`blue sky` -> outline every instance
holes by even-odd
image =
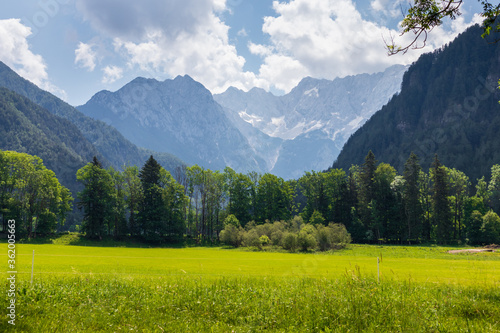
[[[0,7],[0,59],[24,77],[57,95],[73,105],[83,104],[95,93],[104,89],[114,91],[138,76],[151,77],[161,80],[187,74],[203,84],[214,93],[221,93],[231,86],[246,90],[257,86],[278,94],[288,92],[305,76],[330,79],[362,73],[380,72],[392,64],[408,64],[416,60],[420,54],[433,50],[450,41],[470,24],[479,20],[480,4],[474,0],[465,0],[462,9],[463,15],[453,22],[447,22],[433,31],[425,48],[392,57],[386,56],[383,39],[398,35],[398,22],[402,19],[401,8],[407,8],[408,0],[294,0],[282,1],[260,0],[24,0],[20,1],[3,1]]]

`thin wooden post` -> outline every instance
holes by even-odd
[[[377,257],[377,269],[378,283],[380,283],[380,266],[379,268],[380,259],[381,258]]]
[[[34,264],[34,260],[35,250],[33,250],[32,263],[31,279],[31,287],[33,283],[33,278]]]

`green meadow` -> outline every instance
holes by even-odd
[[[386,246],[350,245],[347,249],[328,253],[283,253],[214,247],[158,248],[107,247],[46,244],[16,244],[17,283],[16,326],[8,324],[6,315],[7,297],[3,297],[1,331],[34,332],[257,332],[265,331],[274,332],[500,332],[500,253],[448,254],[450,248],[427,246]],[[7,269],[7,245],[2,243],[4,263],[1,277],[5,281]],[[33,249],[35,253],[33,284],[30,283]],[[377,257],[380,258],[378,282]]]

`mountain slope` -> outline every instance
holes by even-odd
[[[245,138],[226,116],[222,108],[213,99],[212,95],[205,87],[188,76],[179,76],[174,79],[161,82],[153,79],[137,78],[115,92],[102,91],[94,95],[85,105],[78,107],[83,113],[111,124],[133,143],[151,149],[174,154],[190,164],[196,164],[213,169],[221,169],[228,166],[240,171],[261,171],[265,162],[255,154]]]
[[[304,171],[326,169],[337,156],[348,137],[388,101],[399,90],[403,74],[408,69],[404,66],[395,65],[377,74],[364,74],[329,80],[321,80],[308,77],[304,79],[289,93],[283,96],[275,96],[261,89],[255,88],[247,92],[232,88],[221,94],[214,96],[215,100],[224,107],[229,116],[241,130],[241,125],[237,124],[242,120],[265,135],[280,141],[278,149],[274,146],[271,154],[261,147],[258,140],[253,146],[250,137],[253,133],[241,131],[247,136],[252,146],[265,160],[269,155],[272,159],[270,171],[285,178],[293,178],[300,177]]]
[[[347,141],[333,166],[346,169],[353,164],[361,164],[365,155],[371,148],[378,160],[391,164],[401,171],[411,151],[418,155],[424,169],[429,167],[436,152],[443,164],[464,171],[472,180],[488,174],[492,164],[500,162],[500,109],[497,82],[500,77],[500,44],[488,44],[480,36],[483,30],[475,25],[459,36],[449,45],[435,52],[422,55],[417,62],[412,65],[404,76],[401,92],[377,113]]]
[[[76,181],[76,171],[83,166],[95,156],[102,158],[96,149],[92,145],[71,122],[52,114],[45,109],[16,93],[4,88],[0,88],[0,136],[0,150],[12,150],[39,156],[47,167],[55,172],[62,184],[70,189],[74,196],[81,187]]]
[[[142,166],[150,154],[154,154],[156,159],[168,170],[173,171],[176,166],[183,164],[179,159],[168,154],[162,154],[156,153],[150,150],[143,149],[136,146],[124,138],[117,130],[110,126],[86,116],[68,104],[51,94],[39,88],[35,85],[21,77],[2,62],[0,62],[0,87],[4,87],[26,97],[35,103],[43,107],[53,114],[68,120],[75,125],[104,158],[105,165],[112,165],[119,170],[124,164]]]

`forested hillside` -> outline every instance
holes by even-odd
[[[67,120],[54,115],[28,99],[12,91],[0,87],[0,150],[10,150],[37,156],[43,160],[46,167],[55,172],[62,184],[70,189],[75,194],[83,188],[77,183],[75,175],[77,170],[83,166],[95,156],[102,158],[95,148],[81,133],[76,126]]]
[[[406,159],[412,150],[419,156],[421,164],[424,169],[431,165],[436,152],[444,165],[461,170],[475,182],[477,178],[488,175],[492,165],[500,162],[500,96],[496,83],[500,77],[500,44],[488,44],[481,36],[482,30],[478,25],[470,28],[450,44],[432,53],[422,55],[405,73],[400,93],[370,119],[364,126],[351,136],[343,148],[333,167],[348,170],[352,164],[361,164],[368,150],[372,150],[379,159],[396,167],[401,173]]]
[[[98,121],[86,116],[71,106],[55,96],[47,92],[42,90],[35,85],[21,77],[0,61],[0,87],[4,87],[26,97],[35,103],[43,107],[53,114],[68,120],[76,126],[87,140],[92,143],[99,153],[104,156],[103,163],[106,165],[110,164],[119,169],[126,165],[142,165],[149,155],[154,154],[166,169],[172,171],[178,166],[184,164],[181,160],[169,154],[163,153],[156,153],[136,146],[126,139],[114,128],[100,121]]]

